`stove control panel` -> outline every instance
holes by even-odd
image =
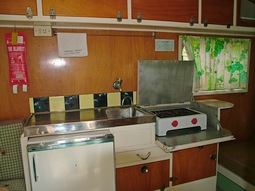
[[[156,120],[156,135],[159,136],[166,136],[167,132],[171,130],[176,130],[183,129],[187,128],[200,127],[201,130],[205,130],[207,127],[207,118],[206,114],[196,111],[185,108],[181,108],[174,111],[167,110],[161,111],[156,111],[152,112],[157,115]],[[176,114],[171,114],[174,112]]]

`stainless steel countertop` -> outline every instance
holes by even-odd
[[[115,126],[133,125],[138,124],[155,122],[155,115],[148,112],[139,107],[133,106],[136,112],[136,116],[127,116],[129,117],[121,116],[111,116],[106,112],[112,109],[113,113],[115,109],[120,109],[130,108],[130,106],[120,106],[118,107],[114,107],[98,108],[69,111],[53,112],[35,113],[31,114],[25,125],[24,132],[24,137],[32,137],[48,135],[62,134],[79,132],[88,131],[93,131],[104,128],[117,127]]]
[[[228,141],[234,140],[235,139],[230,131],[226,129],[222,128],[219,130],[215,129],[217,128],[208,127],[206,130],[196,131],[188,133],[187,133],[171,136],[171,131],[167,136],[161,137],[156,136],[156,142],[158,146],[162,148],[165,152],[173,152],[179,150],[210,144]]]

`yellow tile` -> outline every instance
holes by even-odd
[[[64,96],[58,96],[54,97],[49,97],[50,112],[51,111],[64,111],[65,109],[65,107]]]
[[[89,109],[91,110],[82,110],[80,113],[80,120],[83,121],[94,120],[95,118],[95,114],[93,109]]]
[[[133,94],[133,104],[135,105],[137,102],[137,98],[136,91],[134,91]]]
[[[34,113],[35,112],[34,109],[34,102],[33,98],[29,98],[29,101],[30,113]]]
[[[121,105],[120,92],[115,92],[113,93],[108,93],[107,95],[107,99],[108,107],[115,106],[119,106]]]
[[[61,112],[54,112],[56,113],[51,113],[50,115],[50,119],[53,120],[63,121],[64,123],[65,119],[65,113]]]
[[[88,94],[84,95],[79,95],[79,99],[80,109],[83,109],[94,108],[94,99],[93,94]]]

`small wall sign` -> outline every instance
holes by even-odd
[[[155,51],[174,51],[174,40],[164,39],[155,39]]]

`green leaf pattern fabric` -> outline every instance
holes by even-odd
[[[186,36],[182,36],[182,41],[185,49],[190,60],[194,60],[196,72],[197,72],[198,87],[196,87],[194,91],[226,90],[239,89],[246,89],[247,87],[249,52],[250,40],[244,39],[227,38],[209,37]]]

